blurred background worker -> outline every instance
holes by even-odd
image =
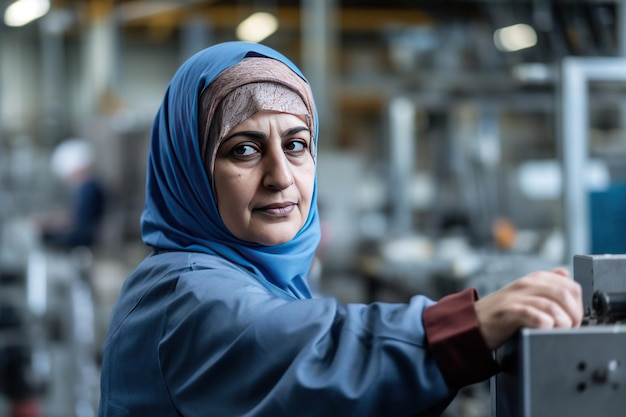
[[[104,214],[105,200],[105,194],[103,186],[95,174],[93,167],[93,147],[89,142],[83,139],[73,138],[63,142],[56,147],[52,155],[51,162],[52,171],[63,181],[71,193],[71,199],[69,207],[61,212],[52,213],[40,223],[41,236],[44,244],[60,248],[72,248],[80,246],[91,247],[96,243],[99,229]]]

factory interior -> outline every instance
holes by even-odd
[[[611,0],[0,0],[0,147],[0,332],[0,370],[16,367],[40,401],[44,417],[91,417],[97,414],[101,349],[111,310],[124,279],[150,251],[141,241],[139,220],[143,207],[146,161],[153,118],[169,82],[179,65],[195,52],[218,42],[240,39],[263,43],[284,53],[301,68],[311,84],[319,112],[318,197],[323,237],[310,281],[318,293],[346,302],[404,302],[417,292],[435,299],[471,286],[484,296],[528,272],[572,264],[573,255],[626,254],[626,84],[626,3]],[[56,146],[69,138],[83,138],[95,148],[95,169],[104,186],[107,201],[96,245],[60,250],[41,238],[40,218],[67,207],[69,190],[53,172],[50,161]],[[447,408],[445,417],[496,417],[489,383],[468,387]],[[0,415],[9,415],[13,376],[1,375]],[[243,33],[245,19],[269,16],[271,26],[265,33],[261,22],[251,24],[257,33]],[[13,6],[20,3],[36,15],[23,19]]]

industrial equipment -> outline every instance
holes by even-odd
[[[626,300],[626,255],[609,255],[575,255],[573,263],[575,280],[581,284],[585,315],[582,327],[571,329],[523,329],[512,339],[496,351],[496,357],[503,371],[491,380],[492,417],[588,417],[598,415],[605,417],[623,416],[626,409]]]

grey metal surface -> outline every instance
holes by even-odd
[[[574,255],[574,279],[582,285],[585,313],[585,323],[581,328],[567,329],[522,329],[517,335],[496,351],[496,358],[504,370],[491,379],[492,417],[587,417],[599,415],[606,417],[623,416],[626,411],[626,327],[623,320],[599,325],[592,300],[595,291],[626,295],[626,254],[610,255]]]
[[[626,254],[609,254],[605,255],[578,255],[574,256],[574,279],[581,284],[583,295],[583,304],[585,311],[589,313],[591,309],[592,298],[594,290],[601,290],[607,292],[626,292]]]
[[[492,379],[492,416],[503,417],[623,417],[626,409],[626,326],[621,325],[583,327],[576,329],[524,329],[517,336],[497,351],[497,358],[505,370]]]

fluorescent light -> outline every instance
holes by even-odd
[[[278,27],[278,20],[274,15],[264,12],[258,12],[251,15],[239,24],[236,30],[236,34],[239,40],[251,42],[260,42],[268,37],[276,31]]]
[[[511,52],[529,48],[535,46],[537,42],[537,36],[535,30],[530,26],[526,24],[517,24],[510,26],[501,28],[496,30],[493,37],[496,48],[502,51]]]
[[[32,21],[45,15],[50,9],[50,0],[18,0],[11,4],[6,10],[4,16],[4,21],[6,25],[16,27],[25,25]]]

